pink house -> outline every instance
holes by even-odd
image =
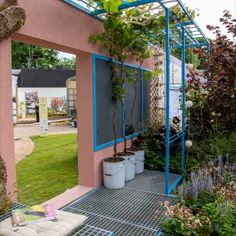
[[[78,124],[78,140],[79,182],[80,186],[78,186],[69,194],[71,198],[76,197],[94,187],[101,185],[102,179],[101,163],[103,159],[112,155],[112,146],[98,151],[94,151],[93,105],[92,63],[92,54],[102,54],[97,46],[89,43],[88,39],[91,34],[100,33],[103,29],[103,25],[101,21],[67,4],[62,0],[42,0],[38,1],[18,0],[19,5],[25,9],[27,18],[24,26],[8,40],[3,41],[0,45],[0,128],[1,132],[0,139],[0,152],[7,165],[8,183],[7,182],[8,191],[12,193],[12,198],[16,200],[16,172],[14,156],[13,124],[12,119],[12,106],[11,51],[11,41],[13,40],[58,50],[70,53],[75,54],[77,58],[77,69],[76,73],[77,79],[77,104],[79,108]],[[146,61],[144,66],[151,68],[151,61]],[[121,149],[121,142],[118,147]]]

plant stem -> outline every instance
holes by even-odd
[[[135,105],[136,100],[137,96],[137,80],[136,80],[133,85],[134,85],[134,95],[131,111],[131,123],[133,127],[133,132],[131,138],[131,148],[133,152],[134,149],[133,143],[134,133],[133,118],[133,116]]]
[[[113,126],[114,142],[114,149],[113,147],[114,152],[114,156],[116,159],[117,155],[117,137],[116,122],[116,117],[118,106],[118,101],[117,98],[115,102],[115,106],[114,108],[112,120],[113,120]]]
[[[123,61],[122,63],[121,73],[122,83],[122,87],[124,87],[125,79],[125,66]],[[127,154],[127,142],[125,130],[123,133],[122,131],[122,135],[124,140],[124,153]],[[125,106],[123,110],[124,114],[124,121],[125,123],[126,115]],[[122,102],[123,106],[124,104],[124,99]]]

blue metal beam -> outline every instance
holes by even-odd
[[[124,3],[119,6],[119,10],[123,10],[128,8],[135,7],[142,5],[148,4],[151,3],[158,2],[161,0],[136,0],[138,1]],[[94,15],[99,15],[105,13],[104,9],[101,9],[96,11],[95,10]]]
[[[166,140],[165,161],[165,192],[168,196],[169,188],[169,171],[170,153],[170,145],[169,141],[170,135],[170,120],[169,116],[170,110],[170,40],[169,33],[170,29],[169,24],[170,13],[168,9],[166,9],[165,12],[166,19],[165,20],[166,36],[165,34],[166,54],[166,100]]]
[[[186,48],[203,47],[207,47],[210,45],[207,43],[201,43],[197,44],[186,44],[185,47]],[[182,47],[183,46],[175,45],[173,46],[172,47],[172,48],[177,49],[181,49]]]
[[[93,14],[88,8],[84,7],[81,5],[71,0],[64,0],[64,2],[74,7],[87,13],[91,15],[93,15]]]
[[[206,41],[207,42],[209,43],[209,41],[205,35],[197,24],[194,19],[193,20],[189,13],[186,9],[184,5],[181,1],[182,0],[176,0],[184,12],[193,23],[198,30],[204,38]]]
[[[170,195],[177,185],[182,181],[183,177],[184,176],[180,175],[169,188],[167,196],[168,195]]]

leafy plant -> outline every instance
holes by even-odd
[[[8,208],[10,203],[9,199],[7,195],[6,185],[7,181],[7,177],[6,168],[5,164],[1,156],[0,157],[0,214],[1,214],[7,211]]]
[[[202,208],[204,213],[207,213],[212,223],[212,235],[228,236],[232,236],[236,235],[236,218],[235,205],[229,202],[221,202],[217,201],[212,203],[207,204]]]
[[[198,51],[200,57],[208,59],[203,66],[204,69],[206,69],[206,77],[208,81],[208,89],[207,102],[211,112],[214,114],[214,118],[210,122],[215,125],[216,124],[221,126],[223,130],[231,131],[235,131],[236,115],[236,98],[235,94],[236,62],[236,46],[234,41],[222,33],[218,26],[208,26],[208,29],[214,33],[216,37],[215,41],[211,41],[211,53],[207,57],[203,50]],[[232,37],[234,40],[236,37],[236,19],[233,19],[229,11],[224,11],[224,14],[220,21],[227,31]]]
[[[177,204],[173,206],[172,206],[167,202],[165,202],[166,214],[166,215],[170,217],[163,223],[162,228],[164,232],[174,236],[189,236],[193,235],[200,236],[210,236],[211,234],[211,222],[208,216],[204,212],[200,211],[196,214],[194,214],[192,210],[186,206],[182,204]]]

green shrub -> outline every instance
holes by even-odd
[[[10,201],[7,195],[6,186],[7,180],[6,167],[4,162],[1,156],[0,157],[0,214],[1,214],[7,211],[8,207],[9,207]]]

